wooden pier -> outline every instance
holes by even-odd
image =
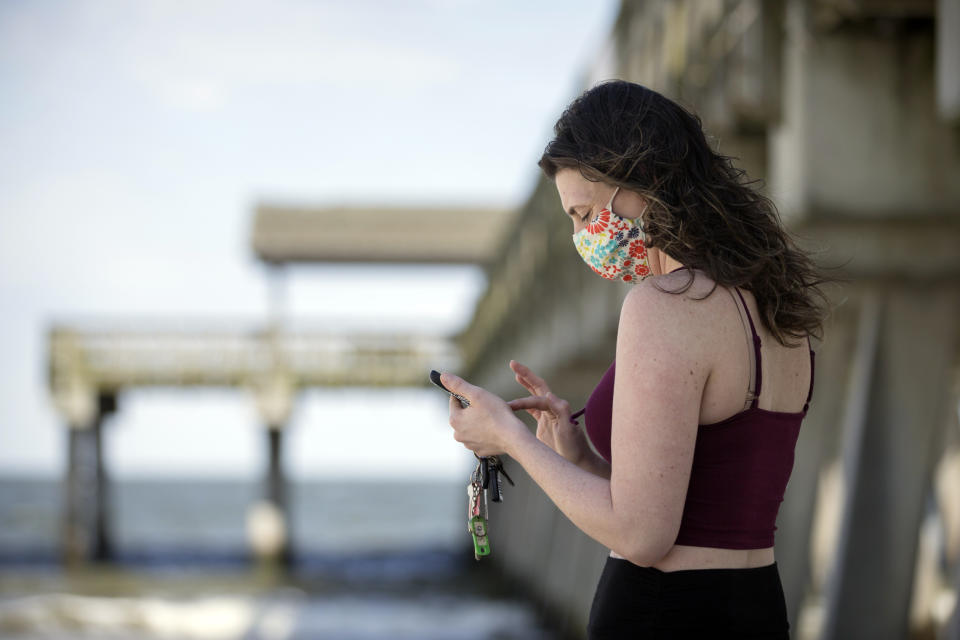
[[[280,517],[279,529],[285,531],[287,496],[282,450],[284,428],[298,393],[311,387],[423,387],[430,368],[456,369],[460,362],[456,346],[449,338],[427,335],[284,333],[273,330],[240,332],[233,330],[176,331],[52,327],[49,336],[49,382],[53,399],[68,428],[68,466],[65,477],[65,507],[63,531],[63,558],[72,564],[110,559],[111,551],[109,484],[102,448],[104,419],[118,409],[118,399],[129,389],[148,387],[228,387],[244,389],[253,396],[264,427],[264,445],[268,452],[263,482],[263,499]],[[291,554],[286,541],[257,547],[260,553],[284,560]]]

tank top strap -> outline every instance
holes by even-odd
[[[807,398],[803,410],[805,414],[807,411],[811,400],[814,386],[815,358],[815,354],[810,343],[810,338],[808,334],[808,346],[810,357],[810,383]]]
[[[754,344],[755,372],[755,382],[752,397],[751,408],[756,408],[761,390],[762,379],[761,360],[761,340],[757,332],[748,307],[743,297],[738,288],[734,287],[734,289],[741,302],[748,320]]]

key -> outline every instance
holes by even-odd
[[[486,491],[491,488],[491,481],[493,494],[491,498],[493,502],[502,502],[502,494],[500,487],[499,479],[496,470],[496,461],[498,460],[496,456],[486,457],[479,457],[482,480],[482,486],[485,492],[486,498]]]
[[[481,457],[483,458],[479,458],[480,471],[482,488],[485,490],[488,488],[490,477],[490,471],[489,464],[490,458],[486,457]]]
[[[470,481],[467,486],[468,504],[467,514],[469,523],[470,519],[479,514],[479,492],[480,488],[479,475],[479,463],[478,468],[471,474]]]
[[[481,514],[484,519],[486,523],[488,523],[489,513],[487,498],[487,492],[485,489],[481,489],[481,499],[482,497],[481,506]]]
[[[489,480],[491,496],[491,500],[496,503],[502,502],[502,490],[499,478],[499,472],[496,466],[490,463],[489,468]]]
[[[491,479],[493,497],[491,498],[493,502],[502,502],[503,498],[502,491],[502,483],[499,477],[502,473],[511,486],[515,486],[512,480],[506,472],[498,456],[493,456],[489,458],[489,471]]]

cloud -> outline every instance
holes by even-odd
[[[403,23],[415,20],[417,15],[390,5],[379,6],[368,3],[269,3],[243,1],[191,3],[148,2],[128,3],[76,2],[55,13],[42,9],[13,14],[0,31],[8,43],[0,46],[0,59],[14,69],[26,64],[39,69],[52,86],[106,85],[119,76],[128,79],[170,107],[193,111],[209,111],[221,108],[240,92],[296,87],[323,87],[332,91],[356,88],[359,80],[393,92],[408,93],[455,81],[461,75],[461,65],[429,40],[405,39]]]
[[[237,94],[258,89],[268,91],[284,87],[325,87],[332,91],[353,89],[365,80],[385,91],[408,93],[451,82],[458,76],[458,66],[454,61],[433,55],[426,51],[388,45],[354,36],[348,39],[325,35],[317,42],[291,42],[267,41],[253,33],[228,34],[185,34],[165,51],[136,49],[124,60],[128,70],[142,85],[169,106],[190,110],[211,110],[221,107]]]
[[[190,111],[216,111],[245,91],[271,91],[292,87],[320,87],[331,91],[354,90],[365,82],[382,90],[407,94],[455,81],[462,74],[462,65],[428,40],[403,39],[403,22],[416,19],[416,15],[389,5],[376,8],[369,3],[278,3],[220,1],[197,3],[148,2],[127,3],[75,2],[54,10],[44,6],[5,14],[0,24],[0,73],[41,75],[49,91],[97,89],[124,78],[170,107]]]

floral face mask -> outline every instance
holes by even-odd
[[[613,200],[619,190],[618,186],[608,204],[588,225],[572,236],[576,249],[586,263],[598,274],[606,279],[635,283],[651,275],[645,242],[646,236],[638,218],[634,219],[624,218],[611,211]]]

